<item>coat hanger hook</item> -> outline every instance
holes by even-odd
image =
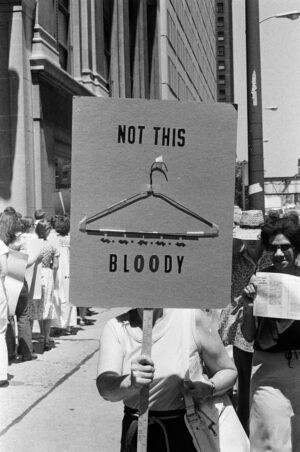
[[[158,171],[162,173],[165,177],[168,182],[168,178],[166,172],[168,172],[168,169],[166,165],[163,161],[156,161],[152,163],[150,171],[150,186],[152,190],[152,179],[153,181],[152,175],[154,171]]]

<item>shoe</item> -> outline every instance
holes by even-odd
[[[76,330],[75,330],[72,328],[64,330],[63,334],[61,335],[65,336],[64,335],[68,336],[71,335],[75,335],[77,334]]]
[[[51,350],[51,346],[50,343],[46,342],[44,345],[44,351],[48,351]]]
[[[34,360],[38,358],[39,357],[35,354],[32,354],[28,356],[23,356],[22,359],[23,362]]]
[[[89,325],[94,325],[94,321],[86,319],[84,319],[84,325],[88,326]]]
[[[62,335],[64,330],[61,328],[51,328],[51,337],[57,337],[61,335]]]
[[[9,384],[8,380],[0,380],[0,387],[7,387]]]
[[[93,311],[89,308],[87,308],[86,312],[86,316],[92,316],[98,313],[94,311]]]

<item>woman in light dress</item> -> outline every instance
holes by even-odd
[[[32,307],[33,307],[31,315],[33,320],[39,320],[41,332],[44,337],[44,351],[50,350],[50,333],[52,324],[56,316],[56,311],[54,305],[54,280],[59,264],[59,254],[58,250],[53,243],[47,240],[51,229],[51,226],[48,220],[40,220],[36,227],[36,233],[39,238],[43,240],[40,252],[41,260],[41,298],[33,301]]]
[[[59,267],[56,273],[54,291],[54,304],[56,312],[56,318],[53,322],[52,326],[63,330],[63,333],[67,335],[76,333],[74,329],[77,324],[77,312],[76,307],[70,304],[69,295],[70,267],[70,237],[69,233],[70,229],[70,221],[68,216],[57,216],[54,225],[56,233],[56,245],[59,252]]]

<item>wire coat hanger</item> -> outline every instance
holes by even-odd
[[[85,217],[79,222],[79,230],[90,235],[115,236],[130,237],[137,237],[145,239],[156,238],[165,239],[188,240],[197,240],[201,238],[207,238],[218,237],[219,233],[219,227],[215,224],[207,220],[183,205],[169,197],[161,193],[153,191],[153,173],[157,171],[161,172],[165,177],[168,182],[168,178],[166,172],[168,172],[167,166],[162,160],[162,158],[158,158],[155,162],[152,163],[150,171],[150,185],[148,190],[124,199],[96,214],[87,218]],[[125,230],[101,228],[99,229],[87,229],[87,225],[112,214],[131,205],[150,197],[159,198],[173,207],[203,223],[210,227],[213,231],[191,231],[174,233],[151,231],[129,231]]]

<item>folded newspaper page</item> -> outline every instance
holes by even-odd
[[[277,273],[259,272],[256,275],[257,295],[254,301],[254,315],[257,316],[277,318],[292,319],[300,320],[300,277],[298,276]]]

